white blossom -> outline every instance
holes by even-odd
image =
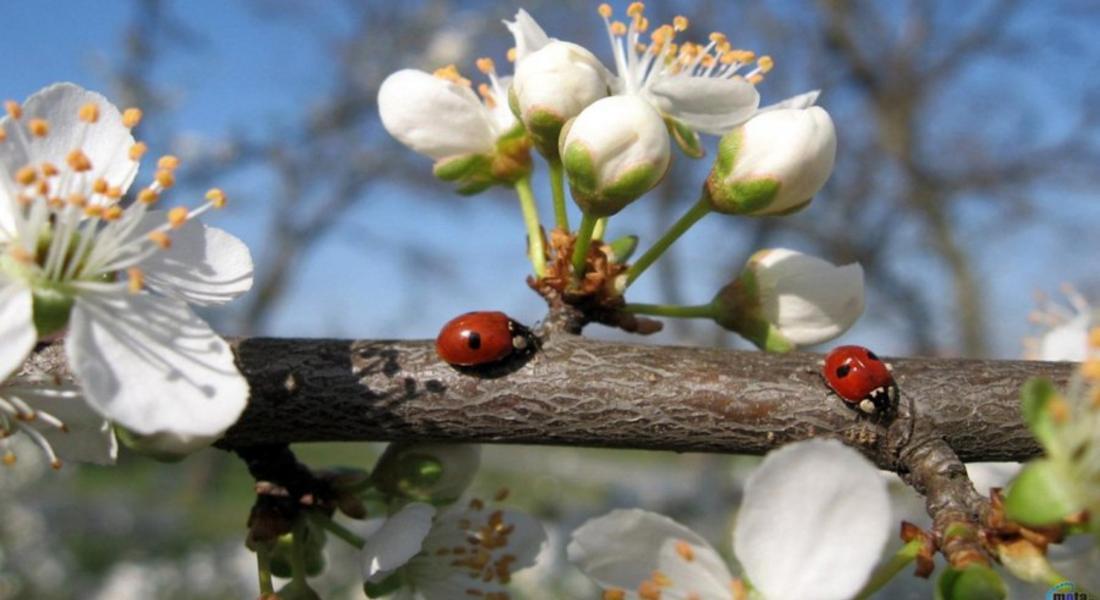
[[[1033,360],[1083,362],[1088,356],[1088,334],[1095,321],[1092,307],[1086,298],[1070,284],[1062,285],[1062,292],[1069,305],[1069,309],[1045,296],[1040,296],[1040,307],[1030,314],[1031,320],[1044,329],[1039,335],[1025,340],[1027,348],[1026,357]]]
[[[17,457],[11,442],[18,433],[26,436],[41,450],[52,468],[60,468],[63,460],[99,464],[113,464],[117,455],[117,443],[110,424],[86,403],[78,386],[35,374],[11,378],[0,385],[0,461],[9,466],[17,463]]]

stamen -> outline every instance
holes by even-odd
[[[93,181],[92,188],[93,192],[100,195],[106,195],[108,191],[109,187],[108,182],[102,178],[98,178]]]
[[[33,167],[28,166],[20,169],[16,172],[15,177],[16,182],[22,185],[27,186],[32,185],[37,179],[37,173]]]
[[[496,101],[492,91],[489,85],[485,83],[481,83],[478,87],[478,93],[483,99],[487,107],[492,109],[496,107]]]
[[[616,36],[623,36],[627,33],[627,28],[625,24],[620,21],[616,21],[611,23],[610,28],[611,33]]]
[[[33,136],[41,138],[46,136],[49,131],[49,124],[45,119],[35,118],[28,121],[28,129]]]
[[[631,3],[628,7],[626,12],[628,16],[635,18],[641,17],[644,11],[644,2],[636,1]]]
[[[745,78],[748,82],[754,85],[760,83],[764,79],[763,75],[759,74],[755,74]]]
[[[599,15],[605,19],[611,18],[612,13],[612,7],[607,3],[603,3],[598,6],[598,11]]]
[[[679,32],[683,32],[687,29],[689,25],[689,21],[686,17],[682,16],[676,16],[673,21],[673,26],[675,31]]]
[[[624,590],[617,588],[613,588],[604,591],[602,596],[602,600],[625,600],[626,596]]]
[[[4,101],[4,106],[7,113],[10,117],[17,120],[21,118],[23,113],[21,105],[17,102],[12,100]]]
[[[92,169],[92,165],[89,158],[80,150],[78,149],[70,152],[66,159],[68,165],[76,172],[85,172]]]
[[[766,55],[760,58],[757,62],[757,67],[761,73],[766,73],[772,70],[774,63],[773,59],[770,56]]]
[[[158,169],[174,170],[178,168],[180,164],[180,160],[174,155],[164,155],[158,159],[157,166]]]
[[[105,208],[103,215],[103,219],[107,221],[116,221],[120,219],[124,212],[121,206],[115,204]]]
[[[144,155],[147,151],[147,145],[142,142],[137,142],[129,148],[129,158],[134,161],[139,161]]]
[[[105,195],[109,198],[116,200],[122,197],[123,193],[120,186],[110,186],[107,190]]]
[[[476,59],[475,63],[479,71],[486,75],[488,75],[495,72],[495,65],[493,59],[486,57]]]
[[[173,208],[168,212],[167,219],[170,225],[174,230],[184,225],[188,221],[189,211],[184,207],[179,206]]]
[[[7,133],[5,129],[1,128],[0,129],[0,142],[4,142],[7,138]]]
[[[144,275],[141,269],[137,267],[131,267],[127,269],[128,283],[128,291],[132,294],[137,294],[141,292],[144,287]]]
[[[149,205],[156,203],[159,198],[159,193],[150,188],[144,188],[139,192],[137,197],[138,201],[144,204]]]
[[[156,171],[155,180],[162,188],[166,189],[172,187],[175,182],[174,175],[171,170],[163,169]]]
[[[141,121],[143,114],[141,110],[137,108],[126,108],[122,115],[122,122],[124,126],[131,129],[137,126]]]
[[[507,61],[514,63],[517,58],[517,51],[515,47],[511,47],[513,48],[509,48],[506,54]]]
[[[51,177],[56,176],[59,172],[58,168],[54,164],[47,162],[43,162],[41,168],[42,174],[46,177]]]
[[[10,467],[16,463],[17,459],[16,455],[10,450],[6,450],[2,458],[0,458],[5,466]]]
[[[93,218],[99,218],[103,215],[104,209],[103,205],[95,204],[89,204],[84,207],[84,213],[86,217]]]
[[[433,73],[434,76],[450,82],[465,86],[468,86],[472,83],[467,79],[462,77],[457,68],[453,63],[444,67],[437,69]]]
[[[147,235],[147,238],[162,249],[167,249],[171,247],[171,239],[166,232],[158,230],[154,230]]]
[[[90,124],[98,121],[100,114],[99,107],[94,103],[89,103],[80,107],[78,114],[80,120]]]

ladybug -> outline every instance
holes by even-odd
[[[846,345],[834,348],[826,356],[823,362],[822,374],[828,386],[848,405],[865,413],[872,414],[893,404],[897,393],[897,387],[891,371],[891,366],[884,362],[873,352],[865,347],[854,345]]]
[[[529,329],[501,312],[495,311],[476,311],[459,315],[444,325],[436,339],[436,350],[439,357],[454,367],[479,367],[498,363],[517,353],[527,352],[532,348],[534,339]]]

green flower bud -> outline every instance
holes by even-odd
[[[390,444],[378,461],[372,474],[372,481],[379,490],[388,495],[419,501],[446,503],[459,498],[473,480],[480,463],[480,446],[460,444],[424,444],[409,442],[395,442]]]
[[[934,589],[934,597],[938,600],[1001,600],[1007,596],[1007,590],[999,575],[991,568],[981,565],[972,565],[960,570],[948,567],[940,577]]]
[[[1008,518],[1026,525],[1039,526],[1057,524],[1070,515],[1084,509],[1078,485],[1066,466],[1059,462],[1044,458],[1027,463],[1013,482],[1005,498],[1005,513]]]

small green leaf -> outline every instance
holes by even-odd
[[[637,247],[639,239],[637,235],[628,235],[619,238],[609,243],[608,246],[611,252],[609,259],[612,263],[619,264],[624,264],[631,258]]]
[[[1021,389],[1021,417],[1029,427],[1036,439],[1048,452],[1057,442],[1056,424],[1049,408],[1051,400],[1057,396],[1058,392],[1050,380],[1043,378],[1033,378],[1024,383]]]
[[[937,582],[934,592],[935,600],[1001,600],[1007,596],[1007,590],[999,575],[991,568],[980,565],[973,565],[961,570],[947,567]]]
[[[674,118],[666,117],[665,119],[666,125],[673,139],[684,154],[691,158],[702,158],[706,152],[702,145],[699,134]]]
[[[1008,518],[1026,525],[1034,525],[1038,526],[1058,523],[1068,516],[1079,511],[1083,508],[1076,489],[1077,484],[1062,463],[1043,458],[1028,463],[1013,482],[1005,498],[1005,511]]]

